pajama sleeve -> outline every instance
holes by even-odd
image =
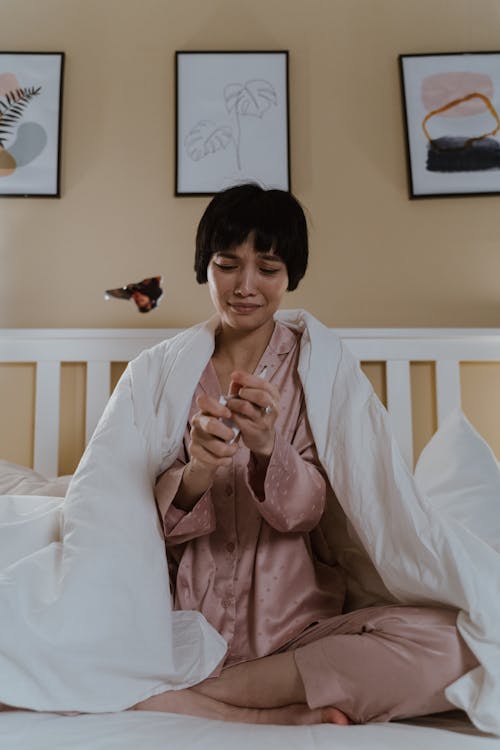
[[[191,511],[187,512],[175,507],[173,503],[181,482],[186,461],[180,455],[174,464],[170,467],[158,478],[155,489],[155,495],[159,511],[163,522],[164,534],[167,545],[175,545],[183,543],[200,536],[211,533],[215,528],[215,514],[211,497],[211,492],[209,488],[196,503]]]
[[[318,457],[304,409],[291,443],[286,440],[280,433],[276,433],[275,444],[265,474],[261,473],[253,457],[251,457],[247,471],[247,483],[258,510],[265,520],[276,530],[282,532],[309,532],[318,524],[324,511],[326,494],[326,481]]]

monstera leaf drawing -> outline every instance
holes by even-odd
[[[196,162],[208,155],[227,148],[233,139],[232,127],[218,125],[212,121],[206,120],[202,120],[197,123],[189,132],[184,141],[185,148],[190,158]]]
[[[226,148],[232,143],[235,149],[237,168],[241,170],[240,144],[241,138],[241,128],[240,117],[245,116],[251,116],[262,118],[271,106],[277,106],[278,98],[275,89],[268,81],[257,79],[250,79],[243,84],[237,83],[231,83],[224,86],[223,95],[227,112],[234,120],[234,126],[217,124],[213,121],[205,120],[199,121],[189,132],[184,140],[185,149],[192,160],[198,161],[206,156]]]
[[[41,87],[33,88],[20,88],[7,93],[0,99],[0,148],[4,148],[6,139],[11,135],[15,127],[22,116],[26,107],[31,100],[40,93]]]
[[[267,81],[258,79],[247,80],[244,84],[236,83],[232,83],[228,84],[224,87],[223,94],[227,111],[234,116],[236,128],[235,141],[237,163],[239,171],[241,169],[240,145],[241,135],[241,131],[240,116],[251,116],[262,118],[271,106],[277,105],[277,95],[275,90],[271,83]]]
[[[246,115],[255,116],[261,118],[270,107],[277,104],[277,97],[275,89],[268,81],[262,80],[249,80],[245,84],[235,83],[228,84],[224,88],[224,99],[228,113],[234,112],[240,115]]]

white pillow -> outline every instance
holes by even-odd
[[[71,476],[63,476],[49,479],[29,468],[4,460],[0,460],[0,495],[39,495],[55,497],[65,497]]]
[[[415,470],[415,478],[418,485],[426,494],[432,503],[451,516],[498,551],[500,551],[500,466],[492,450],[459,409],[450,414],[422,451]]]

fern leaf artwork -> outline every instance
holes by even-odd
[[[27,105],[35,96],[39,95],[41,88],[30,87],[32,88],[20,88],[7,93],[0,99],[0,147],[5,147],[5,141],[7,137],[11,135],[18,122],[21,118]]]
[[[17,88],[5,93],[0,99],[0,176],[7,176],[13,173],[16,168],[16,162],[13,156],[6,150],[5,145],[6,141],[13,135],[24,113],[27,106],[35,96],[40,95],[41,87],[21,88]]]
[[[233,138],[231,127],[218,125],[212,121],[208,120],[202,120],[197,123],[189,132],[184,140],[184,144],[189,157],[194,161],[198,161],[206,156],[227,148]]]

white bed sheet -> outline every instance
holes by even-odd
[[[500,750],[500,738],[480,733],[458,712],[420,719],[417,725],[413,722],[389,723],[342,727],[319,725],[304,727],[259,726],[230,723],[151,712],[132,712],[62,716],[56,714],[17,711],[0,714],[0,750],[86,750],[253,750],[257,747],[276,750],[402,750]]]

